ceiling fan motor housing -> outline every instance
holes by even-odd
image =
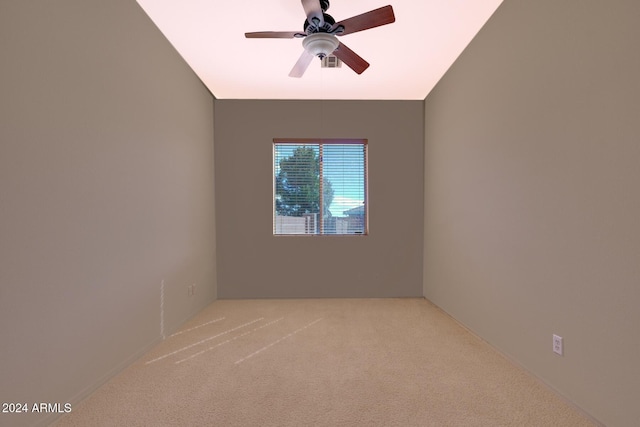
[[[318,32],[329,32],[332,28],[336,22],[334,18],[330,15],[326,13],[322,13],[324,22],[320,23],[315,17],[312,23],[307,19],[304,21],[303,28],[306,34],[310,34]]]
[[[322,58],[334,52],[340,43],[335,36],[327,33],[315,33],[304,38],[302,42],[304,49],[315,56]]]

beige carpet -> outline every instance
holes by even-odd
[[[538,381],[515,366],[424,299],[326,299],[322,300],[282,300],[216,301],[180,330],[101,388],[57,422],[57,426],[463,426],[588,426],[593,424]]]

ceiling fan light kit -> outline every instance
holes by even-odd
[[[362,58],[344,44],[338,41],[337,36],[342,36],[356,32],[377,27],[395,22],[395,18],[392,6],[386,6],[337,22],[329,15],[325,13],[329,6],[329,0],[300,0],[307,17],[303,26],[303,32],[295,31],[269,31],[244,33],[246,38],[303,38],[303,46],[304,50],[288,76],[293,77],[302,77],[312,60],[316,56],[322,59],[332,54],[347,65],[356,73],[360,74],[369,67],[369,63]]]
[[[340,42],[338,41],[336,36],[325,33],[315,33],[304,38],[302,42],[304,49],[315,56],[322,58],[331,54],[337,49]]]

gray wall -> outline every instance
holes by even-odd
[[[170,332],[215,298],[215,249],[213,175],[213,98],[133,0],[67,0],[45,1],[2,0],[0,10],[0,402],[76,402],[160,339],[160,281],[165,280],[165,332]],[[0,414],[0,425],[28,425],[49,420],[42,416]],[[188,297],[187,286],[196,283],[196,296]]]
[[[219,298],[298,297],[365,297],[422,296],[423,160],[423,102],[416,101],[272,101],[216,100],[215,106],[216,150],[216,184],[218,271]],[[369,236],[272,236],[273,189],[272,138],[324,138],[367,138],[369,142]]]
[[[601,1],[530,1],[506,0],[426,100],[425,125],[425,212],[424,295],[609,427],[640,425],[640,228],[640,166],[640,57],[637,44],[640,39],[640,3],[635,0]],[[565,337],[565,357],[556,356],[551,352],[552,333]]]

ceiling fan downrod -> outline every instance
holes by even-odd
[[[333,28],[336,22],[332,16],[326,13],[326,11],[329,7],[329,0],[320,0],[320,4],[322,12],[322,21],[316,16],[308,18],[304,21],[303,28],[304,32],[308,35],[319,33],[325,33],[339,35],[344,31],[344,26],[340,25],[335,28]]]

